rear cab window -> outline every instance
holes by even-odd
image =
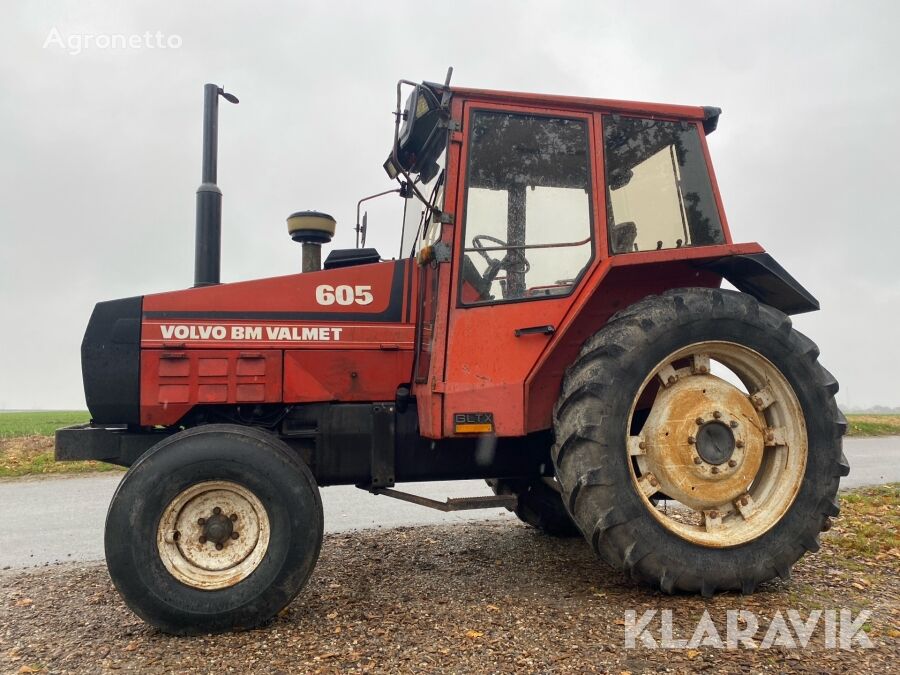
[[[603,115],[609,251],[614,254],[720,244],[725,240],[697,124],[615,115]]]

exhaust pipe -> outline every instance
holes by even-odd
[[[239,100],[232,94],[226,92],[220,87],[214,84],[204,84],[203,148],[202,163],[202,182],[197,190],[194,287],[220,284],[221,234],[221,215],[222,193],[216,184],[217,178],[218,97],[221,96],[231,103],[237,104]]]

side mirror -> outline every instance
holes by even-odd
[[[361,244],[360,245],[361,248],[365,248],[366,244],[367,228],[367,212],[364,212],[360,229]]]
[[[390,178],[394,180],[401,172],[418,173],[423,184],[430,182],[439,171],[437,160],[444,148],[447,130],[446,123],[447,111],[435,93],[428,85],[420,84],[415,86],[408,98],[403,111],[397,110],[397,125],[403,120],[402,126],[397,133],[396,146],[386,161],[384,167]]]

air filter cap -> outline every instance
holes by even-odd
[[[336,223],[335,219],[327,214],[315,211],[301,211],[291,214],[287,219],[288,231],[293,240],[303,243],[327,243],[331,241],[335,233]]]

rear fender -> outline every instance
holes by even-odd
[[[719,274],[739,290],[752,296],[761,302],[771,306],[789,315],[815,311],[820,308],[818,300],[798,282],[776,261],[767,253],[750,254],[729,256],[710,262],[702,262],[699,266]]]

